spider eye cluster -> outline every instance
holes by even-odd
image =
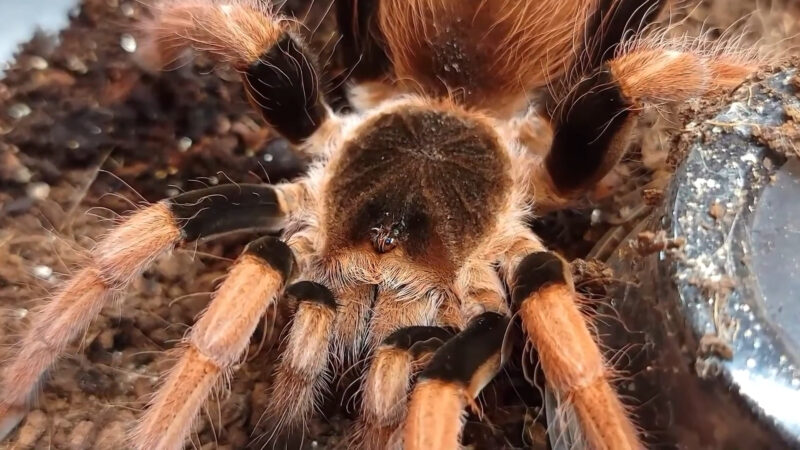
[[[372,230],[372,240],[373,248],[379,253],[386,253],[396,248],[400,241],[405,225],[402,221],[398,223],[392,223],[374,227]]]

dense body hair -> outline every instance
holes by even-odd
[[[364,370],[362,414],[355,435],[364,448],[382,448],[402,440],[407,450],[459,449],[465,409],[502,367],[508,355],[507,328],[513,313],[518,314],[530,344],[535,345],[546,381],[567,410],[572,410],[588,448],[632,450],[643,447],[632,418],[613,388],[610,369],[582,313],[567,262],[547,248],[528,226],[534,208],[568,207],[605,177],[622,157],[640,111],[647,105],[678,101],[735,85],[754,67],[752,54],[690,41],[669,41],[657,34],[638,35],[666,3],[658,0],[340,0],[337,9],[346,62],[369,61],[376,67],[353,70],[368,101],[344,111],[333,110],[323,92],[318,62],[289,20],[276,16],[260,0],[167,0],[157,6],[147,31],[157,65],[166,66],[185,49],[204,51],[240,71],[247,94],[266,122],[313,158],[308,172],[295,181],[274,185],[226,185],[184,193],[134,213],[97,245],[92,261],[69,282],[36,317],[17,354],[4,369],[0,390],[0,438],[20,420],[39,379],[64,351],[68,341],[82,334],[102,306],[157,257],[176,246],[217,234],[256,229],[282,233],[280,239],[265,235],[249,244],[180,348],[180,358],[145,412],[132,443],[137,449],[181,449],[206,398],[244,358],[252,335],[268,308],[283,302],[291,311],[266,415],[277,431],[304,425],[334,379],[353,369]],[[527,103],[548,86],[541,114]]]
[[[572,52],[584,17],[592,8],[593,0],[386,0],[380,3],[380,24],[396,77],[411,88],[432,96],[452,96],[465,104],[495,111],[507,109],[510,105],[518,106],[530,90],[541,87],[564,71],[574,56]]]
[[[155,63],[163,67],[176,61],[182,52],[188,48],[193,50],[211,53],[222,60],[242,69],[260,57],[264,50],[270,48],[290,22],[283,20],[277,20],[267,2],[252,0],[181,0],[157,2],[154,7],[155,20],[144,23],[148,43],[156,53],[148,56],[157,58]]]
[[[420,102],[381,113],[366,121],[344,145],[334,162],[326,189],[326,225],[330,251],[335,253],[343,249],[357,247],[369,242],[371,234],[382,228],[393,231],[399,247],[413,260],[425,261],[432,266],[449,267],[451,271],[462,264],[465,256],[491,229],[493,219],[507,202],[511,185],[509,173],[509,159],[498,136],[483,116],[470,114],[446,104],[433,105]]]

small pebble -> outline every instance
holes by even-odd
[[[593,225],[600,224],[603,218],[603,214],[601,210],[599,209],[594,209],[591,213],[590,218],[592,226]]]
[[[116,333],[116,329],[110,328],[112,329],[107,329],[100,333],[97,340],[103,350],[110,351],[114,348],[114,338]]]
[[[20,429],[18,439],[13,448],[18,449],[29,449],[33,447],[44,433],[47,427],[47,417],[43,411],[39,410],[29,412],[24,423]]]
[[[95,429],[94,423],[87,421],[82,421],[76,425],[69,435],[68,441],[68,445],[71,450],[85,450],[89,449],[92,443]]]
[[[38,278],[44,280],[48,280],[52,277],[53,273],[53,269],[51,267],[44,265],[38,265],[33,268],[33,275]]]
[[[124,441],[128,431],[125,423],[121,421],[114,421],[109,424],[100,431],[95,444],[93,448],[96,450],[116,450],[120,448],[125,448]]]
[[[120,9],[123,15],[127,17],[133,17],[135,14],[135,9],[131,3],[127,2],[120,4]]]
[[[232,129],[232,125],[229,119],[223,115],[217,117],[215,125],[215,132],[218,134],[226,134]]]
[[[724,206],[718,202],[714,202],[711,206],[709,210],[709,215],[713,218],[717,220],[721,219],[725,215],[725,211],[726,211]]]
[[[46,59],[39,56],[31,56],[27,62],[27,66],[31,69],[38,70],[42,70],[47,69],[49,65]]]
[[[132,35],[126,33],[122,35],[120,40],[120,44],[123,49],[124,50],[129,53],[134,53],[137,48],[137,43],[135,39]]]
[[[17,103],[8,108],[8,112],[9,116],[17,120],[25,117],[31,114],[32,110],[27,104],[21,103]]]
[[[193,142],[191,138],[187,137],[183,137],[179,140],[178,145],[179,143],[179,149],[183,152],[187,151],[192,146]]]
[[[89,70],[86,64],[74,55],[67,58],[67,68],[72,71],[81,74],[86,74]]]
[[[49,197],[51,188],[47,183],[39,182],[37,183],[33,183],[28,185],[26,191],[27,195],[32,198],[38,200],[44,200]]]
[[[25,166],[22,164],[17,155],[17,149],[14,145],[0,148],[0,180],[7,181],[13,181],[19,183],[26,183],[30,182],[32,175],[31,171]]]

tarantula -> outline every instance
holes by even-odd
[[[72,277],[34,320],[17,353],[5,367],[0,402],[0,436],[19,422],[40,377],[108,302],[158,256],[181,244],[231,231],[258,228],[281,233],[281,238],[265,236],[249,244],[186,339],[180,358],[155,395],[131,439],[138,449],[180,449],[205,399],[241,358],[259,321],[269,306],[284,301],[294,312],[276,374],[268,413],[280,428],[304,423],[329,383],[368,353],[372,356],[364,377],[360,420],[352,445],[373,448],[458,449],[466,409],[503,365],[508,353],[504,340],[512,313],[518,314],[529,341],[537,351],[546,381],[564,404],[572,408],[589,448],[632,449],[644,446],[633,421],[610,382],[611,373],[579,307],[567,261],[549,250],[526,224],[534,212],[570,206],[587,195],[620,160],[642,106],[683,100],[739,83],[754,67],[752,58],[695,42],[669,42],[662,35],[641,32],[668,3],[662,0],[344,0],[337,3],[342,55],[349,65],[350,110],[336,111],[328,105],[315,57],[303,42],[296,24],[254,0],[173,0],[157,5],[148,32],[160,63],[166,66],[188,48],[209,53],[239,70],[250,100],[270,126],[314,159],[306,174],[293,182],[275,185],[224,185],[181,194],[133,213],[96,245],[91,264]]]

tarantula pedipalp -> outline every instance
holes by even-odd
[[[181,358],[165,380],[137,428],[132,445],[142,449],[181,449],[194,419],[212,389],[242,356],[261,316],[272,303],[292,303],[293,318],[275,378],[269,414],[278,426],[302,425],[329,382],[368,352],[372,355],[363,384],[362,413],[353,443],[376,449],[397,442],[410,449],[457,449],[465,410],[504,363],[504,335],[512,309],[517,309],[549,384],[574,411],[590,448],[641,448],[635,427],[609,381],[609,371],[580,311],[566,262],[548,250],[525,224],[533,209],[566,205],[599,180],[618,162],[640,107],[647,102],[678,101],[739,82],[752,68],[748,59],[692,47],[669,47],[658,39],[624,39],[653,18],[665,2],[611,0],[535,1],[383,0],[379,2],[342,1],[338,4],[345,51],[361,93],[354,112],[336,113],[326,104],[315,60],[291,24],[253,1],[173,0],[159,5],[150,31],[158,56],[165,65],[188,46],[214,54],[240,69],[249,98],[272,127],[315,158],[307,174],[292,183],[276,185],[228,185],[186,193],[134,213],[95,248],[94,262],[71,279],[34,321],[16,357],[4,368],[0,405],[0,435],[19,422],[36,382],[114,293],[124,287],[157,256],[182,243],[217,234],[256,227],[282,232],[282,238],[262,237],[249,245],[188,337]],[[552,141],[540,149],[523,138],[537,115],[525,103],[552,78],[562,76],[566,87],[550,90],[542,116],[552,132]],[[357,64],[362,58],[376,63],[365,69]]]

